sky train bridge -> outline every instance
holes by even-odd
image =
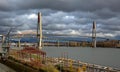
[[[72,35],[74,36],[66,35],[61,35],[55,34],[57,35],[53,34],[43,34],[45,35],[41,38],[43,39],[42,42],[42,46],[48,46],[46,45],[51,46],[69,46],[70,44],[75,45],[81,46],[80,45],[79,43],[83,43],[87,42],[88,43],[92,43],[92,36],[84,36]],[[37,45],[38,40],[36,36],[36,34],[23,34],[25,35],[19,34],[15,34],[17,35],[10,35],[10,42],[13,43],[20,43],[18,42],[25,43],[34,43],[35,44],[36,43]],[[114,40],[111,38],[106,38],[100,37],[96,37],[96,40],[99,41]]]

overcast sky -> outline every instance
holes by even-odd
[[[42,13],[42,17],[43,31],[44,34],[67,34],[85,36],[89,36],[91,35],[92,27],[92,22],[95,21],[96,21],[97,25],[97,36],[106,37],[119,37],[120,35],[120,0],[0,0],[0,34],[6,34],[11,27],[15,27],[14,28],[13,32],[19,33],[24,32],[29,32],[27,31],[33,32],[31,31],[36,31],[37,25],[37,13],[40,12]]]

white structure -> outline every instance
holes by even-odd
[[[93,21],[93,25],[92,34],[93,46],[95,49],[96,47],[96,23],[97,22]]]
[[[0,36],[2,39],[2,45],[4,43],[5,37],[4,35],[0,35]]]
[[[42,49],[42,18],[41,13],[38,13],[38,19],[37,32],[37,37],[39,42],[38,43],[38,49]]]

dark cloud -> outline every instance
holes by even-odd
[[[27,9],[41,9],[46,8],[59,10],[66,11],[81,10],[93,11],[102,9],[103,8],[107,8],[113,11],[120,11],[119,9],[120,5],[119,6],[120,0],[34,0],[36,1],[32,0],[18,0],[20,1],[12,0],[1,0],[0,7],[1,10],[10,10],[14,9],[12,10]]]
[[[118,12],[114,12],[109,9],[105,8],[99,10],[96,10],[94,13],[100,17],[98,18],[108,19],[106,18],[116,17],[119,13]]]
[[[0,33],[3,34],[7,32],[11,27],[15,27],[13,31],[15,32],[27,30],[36,30],[37,26],[37,14],[38,12],[42,12],[42,13],[43,33],[52,34],[71,34],[91,36],[92,26],[93,19],[94,20],[95,20],[97,24],[97,35],[100,36],[109,36],[114,37],[114,36],[118,37],[120,33],[119,34],[120,28],[120,8],[119,10],[120,4],[120,0],[18,0],[0,0]]]

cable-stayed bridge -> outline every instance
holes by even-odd
[[[43,41],[64,41],[62,42],[66,41],[64,42],[69,41],[77,41],[75,42],[80,41],[91,41],[92,40],[92,36],[85,36],[75,35],[71,35],[65,34],[67,35],[63,34],[42,34],[45,35],[41,38],[43,38]],[[26,37],[26,40],[30,40],[30,39],[37,40],[36,37],[37,39],[36,34],[23,34],[25,35],[19,34],[13,34],[11,35],[10,36],[10,40],[14,40],[15,39],[16,40],[21,39],[25,39]],[[98,41],[99,40],[112,40],[112,38],[100,37],[96,37]],[[35,42],[34,40],[33,42]],[[2,35],[1,34],[1,36],[2,36]],[[27,42],[28,41],[26,41],[26,42]]]

